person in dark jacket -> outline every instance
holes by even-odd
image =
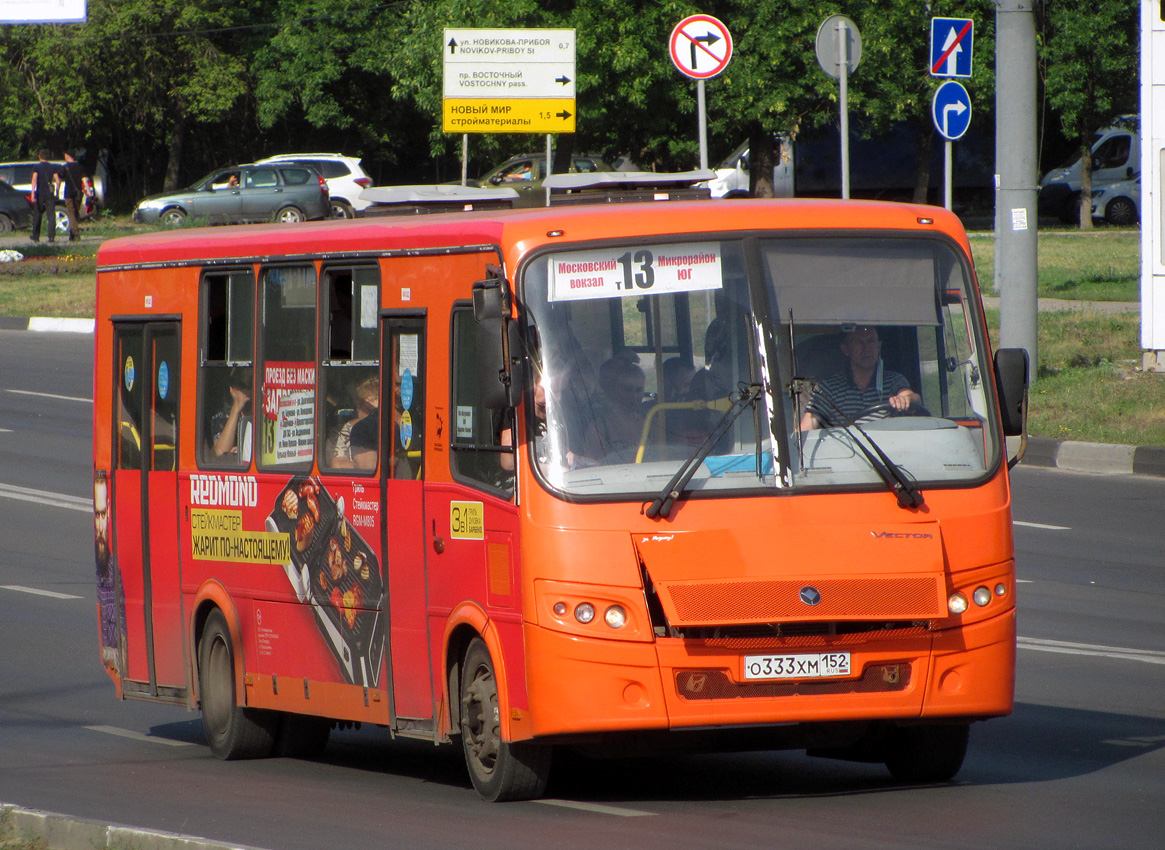
[[[31,241],[35,242],[39,241],[42,218],[47,218],[47,240],[51,243],[55,240],[56,227],[55,206],[60,177],[59,167],[48,161],[51,153],[46,149],[41,149],[38,153],[38,162],[33,168],[31,183],[34,205],[31,229]]]
[[[60,171],[64,185],[64,202],[69,222],[69,241],[76,241],[79,237],[79,225],[80,213],[84,206],[85,184],[85,177],[82,165],[76,161],[71,151],[66,151],[64,155],[65,165]]]

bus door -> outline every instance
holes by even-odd
[[[419,313],[398,312],[383,318],[382,386],[392,390],[382,396],[382,518],[386,539],[386,585],[388,589],[390,661],[394,714],[396,719],[430,720],[435,716],[427,623],[428,608],[424,498],[425,462],[424,458],[426,383],[428,376],[425,353],[425,317]]]
[[[178,542],[178,419],[180,388],[180,325],[178,321],[114,321],[115,373],[113,472],[114,529],[125,608],[126,692],[176,697],[187,689],[181,614]]]

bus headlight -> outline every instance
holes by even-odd
[[[948,600],[948,609],[953,614],[962,614],[967,610],[969,605],[967,597],[961,593],[953,593]]]
[[[993,593],[985,586],[977,587],[971,596],[976,605],[983,607],[987,606],[991,601]]]
[[[577,604],[574,610],[574,614],[577,621],[583,624],[587,624],[593,621],[596,612],[594,606],[588,602],[584,602]]]
[[[605,610],[604,619],[607,625],[613,629],[620,629],[625,625],[627,616],[624,607],[617,605],[612,605]]]

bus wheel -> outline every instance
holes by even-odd
[[[894,778],[902,782],[913,783],[942,782],[952,779],[959,771],[965,758],[969,735],[969,723],[900,727],[891,734],[887,744],[885,764]]]
[[[198,648],[198,669],[201,709],[205,734],[212,753],[218,758],[226,760],[264,757],[271,754],[278,721],[278,714],[238,706],[235,685],[233,649],[227,621],[220,611],[215,610],[208,616]]]
[[[327,719],[297,714],[285,713],[282,717],[274,745],[274,755],[282,757],[311,759],[319,756],[326,747],[333,722]]]
[[[508,742],[502,739],[497,682],[488,648],[481,639],[475,638],[469,646],[462,667],[460,697],[460,731],[465,760],[474,787],[483,798],[490,801],[522,800],[536,798],[544,791],[549,775],[552,748],[544,745]]]

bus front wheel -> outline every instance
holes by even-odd
[[[463,752],[472,783],[482,798],[491,801],[522,800],[536,798],[544,792],[549,775],[552,751],[549,746],[505,741],[501,733],[498,685],[489,650],[480,638],[475,638],[468,647],[462,667],[460,689],[460,728]]]
[[[945,782],[953,778],[961,768],[966,754],[969,736],[969,723],[956,723],[943,725],[904,726],[893,730],[887,743],[885,764],[894,778],[899,781],[909,783]]]
[[[226,619],[220,611],[215,610],[208,617],[198,646],[198,673],[201,710],[205,734],[212,753],[218,758],[225,760],[266,757],[271,754],[278,724],[278,714],[238,706],[235,686],[234,649]]]

